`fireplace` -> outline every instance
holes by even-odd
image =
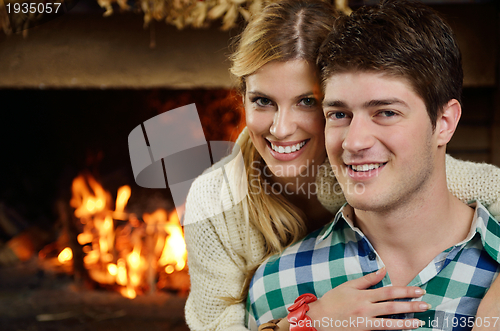
[[[169,189],[144,189],[135,183],[128,150],[127,137],[136,126],[161,113],[194,102],[207,140],[234,140],[243,126],[240,99],[234,91],[225,89],[202,89],[180,90],[151,89],[140,90],[0,90],[0,98],[13,106],[5,117],[9,125],[2,133],[4,140],[11,142],[4,146],[5,163],[0,192],[0,223],[3,243],[0,255],[0,324],[1,330],[35,329],[39,330],[79,328],[135,330],[187,330],[183,317],[183,307],[189,288],[182,233]]]

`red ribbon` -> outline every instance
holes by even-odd
[[[310,293],[305,293],[307,294],[300,295],[295,301],[293,305],[288,308],[289,313],[287,319],[290,324],[290,331],[318,331],[311,325],[314,325],[310,317],[306,314],[309,310],[308,304],[317,300],[316,296]]]

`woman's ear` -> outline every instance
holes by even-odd
[[[451,139],[456,129],[462,113],[461,106],[457,99],[452,99],[444,106],[442,112],[438,116],[436,123],[436,127],[435,131],[437,135],[438,146],[443,146],[447,144]]]

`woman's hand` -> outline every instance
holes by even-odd
[[[416,298],[424,295],[425,291],[417,287],[408,287],[394,286],[371,289],[367,289],[378,283],[384,278],[386,271],[385,267],[378,271],[357,279],[349,281],[329,291],[322,297],[316,301],[309,304],[310,309],[308,314],[315,324],[313,325],[318,331],[335,330],[390,330],[415,329],[422,325],[419,319],[392,319],[376,317],[386,315],[427,311],[431,306],[422,301],[402,302],[392,300],[406,298]]]

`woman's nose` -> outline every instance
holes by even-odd
[[[297,124],[292,111],[289,109],[279,109],[275,114],[270,130],[271,134],[278,139],[282,140],[290,136],[295,132],[297,128]]]

